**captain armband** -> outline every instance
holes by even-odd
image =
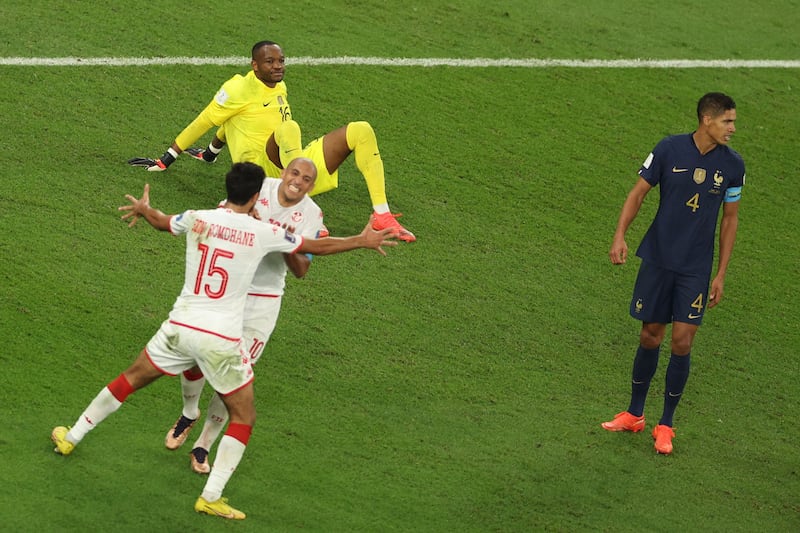
[[[737,187],[731,187],[726,190],[724,201],[727,203],[731,202],[735,202],[739,201],[741,197],[742,187],[741,186]]]

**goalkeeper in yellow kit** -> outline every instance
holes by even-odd
[[[320,137],[303,147],[300,126],[293,120],[283,77],[285,73],[285,57],[280,46],[272,41],[260,41],[252,47],[252,71],[243,76],[237,74],[223,84],[213,99],[193,122],[182,131],[160,159],[134,158],[127,162],[134,166],[142,166],[151,171],[164,171],[184,150],[193,157],[211,163],[227,142],[233,162],[254,162],[263,167],[267,176],[278,176],[292,159],[301,156],[311,159],[317,165],[318,175],[311,197],[338,187],[338,168],[351,153],[355,154],[355,164],[364,176],[373,206],[372,225],[374,229],[395,228],[398,232],[398,238],[407,242],[416,241],[415,236],[398,222],[389,208],[385,190],[384,170],[374,131],[369,123],[363,121],[351,122]],[[207,149],[190,147],[213,126],[219,127]]]

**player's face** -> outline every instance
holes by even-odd
[[[312,162],[301,158],[293,160],[281,173],[282,182],[278,190],[279,199],[283,205],[292,205],[298,203],[308,193],[313,189],[316,178],[316,168]]]
[[[716,144],[725,145],[729,142],[731,137],[736,131],[735,125],[736,113],[736,109],[730,109],[715,117],[706,116],[708,134]]]
[[[281,48],[276,45],[262,46],[256,53],[256,57],[252,60],[251,64],[257,78],[269,87],[273,87],[279,82],[283,80],[285,69],[285,58]]]

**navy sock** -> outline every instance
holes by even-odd
[[[674,412],[679,402],[690,373],[690,353],[682,357],[672,353],[666,374],[666,383],[664,397],[664,410],[659,424],[672,427]]]
[[[646,399],[650,384],[658,365],[660,347],[653,349],[646,349],[639,345],[634,360],[632,374],[631,399],[628,412],[636,416],[642,416]]]

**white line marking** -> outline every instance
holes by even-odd
[[[287,59],[288,65],[352,65],[430,67],[448,66],[453,67],[504,67],[537,68],[559,67],[574,68],[769,68],[794,69],[800,68],[800,60],[741,60],[631,59],[608,60],[594,59],[544,59],[478,58],[468,59],[446,58],[400,58],[354,57],[345,56],[341,57],[296,57]],[[56,58],[34,57],[0,57],[0,66],[52,66],[61,67],[84,66],[118,66],[123,67],[134,66],[203,65],[244,66],[249,65],[250,59],[244,56],[210,57],[179,57],[60,57]]]

